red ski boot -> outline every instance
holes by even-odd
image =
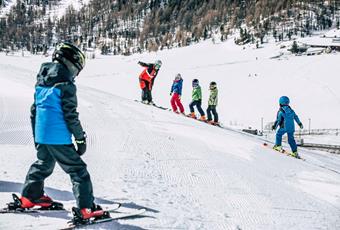
[[[11,210],[24,210],[32,208],[37,206],[40,207],[39,210],[63,210],[63,204],[58,202],[53,201],[49,196],[44,195],[38,199],[34,200],[31,200],[25,197],[23,197],[19,198],[16,194],[12,194],[12,195],[14,202],[9,203],[8,205],[8,209]]]
[[[94,205],[90,208],[83,208],[81,209],[73,207],[72,210],[73,216],[74,216],[72,221],[75,225],[80,224],[84,224],[88,222],[92,219],[96,220],[101,219],[110,218],[110,216],[109,212],[103,210],[100,205],[92,204]]]

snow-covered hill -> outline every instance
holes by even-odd
[[[293,106],[305,122],[310,116],[317,127],[333,127],[338,124],[339,106],[339,81],[336,76],[340,56],[336,54],[308,57],[291,57],[281,61],[268,59],[280,49],[273,45],[255,51],[249,46],[244,50],[229,43],[214,45],[207,42],[191,47],[157,53],[137,55],[129,57],[102,57],[88,61],[86,69],[77,79],[80,117],[89,137],[89,148],[84,157],[93,181],[95,195],[99,203],[121,202],[125,208],[144,207],[148,210],[145,217],[108,223],[94,226],[101,229],[286,229],[340,229],[340,171],[340,156],[326,153],[299,150],[306,161],[299,160],[282,155],[262,146],[263,140],[240,133],[232,129],[226,130],[211,126],[165,111],[138,103],[132,99],[139,99],[138,74],[142,69],[137,65],[137,60],[150,61],[161,59],[164,63],[155,85],[154,92],[155,102],[168,107],[170,86],[174,75],[179,72],[184,76],[183,103],[187,106],[190,100],[190,87],[192,78],[199,78],[204,90],[204,98],[208,97],[207,87],[210,81],[216,81],[220,91],[220,103],[218,107],[222,121],[228,126],[230,120],[247,125],[257,125],[262,117],[268,120],[274,119],[278,97],[285,93],[291,97]],[[49,58],[8,56],[0,55],[0,207],[11,199],[10,194],[14,192],[19,193],[29,166],[36,159],[29,119],[29,108],[32,102],[36,72],[40,64]],[[55,229],[64,226],[69,217],[64,213],[48,213],[40,215],[0,215],[0,229]],[[46,182],[46,193],[69,206],[74,204],[71,186],[67,175],[57,166],[54,173]]]
[[[76,10],[79,10],[83,5],[88,4],[89,0],[61,0],[57,5],[57,6],[50,8],[52,9],[47,9],[47,13],[46,14],[50,19],[54,19],[55,17],[59,19],[60,18],[65,14],[66,10],[69,6],[74,6],[72,7]],[[17,0],[10,0],[8,1],[4,1],[4,7],[0,8],[0,18],[5,17],[9,12],[12,6],[13,7],[17,2]]]
[[[232,39],[227,42],[214,45],[210,41],[184,48],[165,51],[157,53],[135,55],[128,57],[117,56],[113,57],[102,57],[88,62],[88,68],[80,75],[79,83],[95,87],[102,90],[131,99],[139,98],[140,94],[138,86],[138,76],[142,69],[136,64],[140,60],[152,62],[157,59],[161,59],[164,64],[156,81],[153,94],[156,102],[160,104],[170,106],[170,98],[169,93],[172,82],[176,74],[181,73],[184,80],[182,100],[188,113],[188,105],[191,100],[191,80],[197,77],[200,81],[203,91],[203,107],[206,108],[209,93],[208,86],[211,81],[216,81],[219,91],[219,104],[218,109],[221,120],[225,125],[237,125],[243,127],[261,128],[261,118],[264,118],[264,124],[274,121],[278,107],[278,100],[280,96],[285,95],[291,97],[292,105],[307,129],[309,119],[311,119],[311,128],[340,128],[340,123],[338,119],[340,112],[340,81],[337,75],[340,70],[340,55],[336,53],[326,55],[308,56],[284,56],[279,59],[271,59],[281,52],[285,52],[287,48],[280,49],[281,44],[270,43],[265,45],[264,48],[256,49],[252,46],[235,46]]]

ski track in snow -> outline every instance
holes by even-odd
[[[160,111],[155,108],[133,103],[129,104],[123,100],[95,90],[94,94],[90,93],[92,89],[86,89],[85,95],[90,97],[86,100],[95,100],[100,106],[93,107],[97,112],[91,120],[95,117],[101,117],[96,125],[114,131],[110,133],[121,147],[117,146],[118,155],[130,153],[128,161],[129,166],[123,164],[122,170],[116,170],[121,173],[121,177],[126,187],[123,191],[139,190],[138,187],[143,187],[148,195],[136,194],[127,198],[132,200],[139,196],[148,197],[145,202],[153,202],[156,207],[165,204],[153,201],[160,197],[162,202],[168,203],[178,211],[181,206],[184,213],[190,213],[195,209],[196,215],[185,215],[181,218],[160,217],[161,221],[158,226],[153,223],[152,228],[160,228],[167,225],[175,228],[194,229],[202,228],[207,229],[232,229],[237,225],[228,220],[231,214],[216,211],[216,217],[201,213],[200,210],[205,210],[205,207],[221,203],[233,210],[233,217],[239,220],[244,226],[255,226],[265,229],[273,219],[277,219],[285,212],[290,212],[288,224],[283,221],[280,225],[289,228],[297,225],[301,218],[314,219],[318,216],[326,217],[322,214],[327,211],[317,208],[318,202],[310,199],[308,208],[298,208],[305,205],[304,194],[300,195],[298,191],[294,191],[292,196],[288,192],[291,188],[284,189],[286,177],[277,182],[267,178],[267,174],[277,170],[275,163],[273,166],[267,165],[266,172],[254,173],[260,170],[253,163],[245,160],[246,165],[241,168],[237,158],[229,171],[237,173],[226,173],[222,166],[222,173],[207,164],[206,157],[213,151],[204,145],[199,147],[207,149],[197,153],[188,145],[183,144],[193,140],[179,140],[160,131],[167,131],[158,120],[158,115],[169,117],[174,115],[164,111]],[[267,199],[268,194],[256,190],[264,185],[269,184],[264,190],[271,194],[277,194],[274,200],[279,204],[274,204]],[[156,181],[160,184],[170,185],[165,188],[161,185],[156,191],[153,186],[149,192],[147,188]],[[130,161],[141,157],[145,162],[136,166]],[[97,138],[103,141],[95,145],[103,146],[97,151],[105,151],[103,137]],[[226,190],[220,194],[215,193],[221,185]],[[136,107],[146,107],[142,114]],[[225,132],[224,130],[208,127],[217,132]],[[284,202],[277,202],[281,197],[286,197]],[[233,134],[229,138],[236,138],[240,134]],[[209,196],[205,198],[206,194],[214,194],[217,198]],[[192,121],[193,125],[206,126]],[[312,223],[310,227],[316,227],[318,223]],[[287,173],[284,169],[282,175],[290,173],[291,168]],[[187,121],[183,116],[181,123]],[[305,223],[299,229],[305,229]],[[225,159],[214,159],[219,162]],[[230,180],[229,186],[224,183]],[[294,177],[294,172],[288,177]],[[150,194],[156,198],[150,199]],[[154,123],[147,122],[155,119]],[[246,147],[243,151],[250,151]],[[260,184],[253,183],[260,180]],[[200,156],[201,152],[207,153]],[[268,179],[268,183],[262,183]],[[239,176],[243,174],[248,177]],[[114,130],[119,130],[116,134]],[[122,134],[121,130],[126,130]],[[278,192],[275,188],[280,188]],[[228,190],[233,192],[228,194]],[[106,110],[107,114],[102,112]],[[140,133],[144,135],[135,135]],[[181,124],[173,124],[177,126]]]

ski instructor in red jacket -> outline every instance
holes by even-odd
[[[154,82],[155,79],[162,64],[161,60],[157,60],[154,64],[150,63],[150,64],[139,61],[138,64],[145,68],[139,76],[139,78],[140,86],[142,90],[142,94],[141,99],[142,97],[142,102],[148,104],[154,104],[152,100],[152,95],[151,93]]]

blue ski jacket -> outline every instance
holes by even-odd
[[[31,108],[31,122],[35,143],[42,144],[61,145],[72,144],[72,135],[74,135],[75,139],[79,140],[84,138],[84,133],[78,117],[77,106],[76,87],[73,82],[73,78],[74,78],[65,66],[59,63],[51,63],[43,63],[37,76],[37,82],[35,87],[34,102]]]
[[[176,93],[180,95],[182,94],[182,91],[183,79],[175,81],[174,81],[172,86],[171,89],[171,93]]]
[[[279,125],[280,129],[284,129],[287,133],[290,133],[295,132],[295,127],[294,120],[295,120],[297,124],[301,125],[302,124],[299,118],[294,111],[290,106],[282,106],[279,110],[277,114],[277,118],[274,124],[274,128],[276,129]]]

